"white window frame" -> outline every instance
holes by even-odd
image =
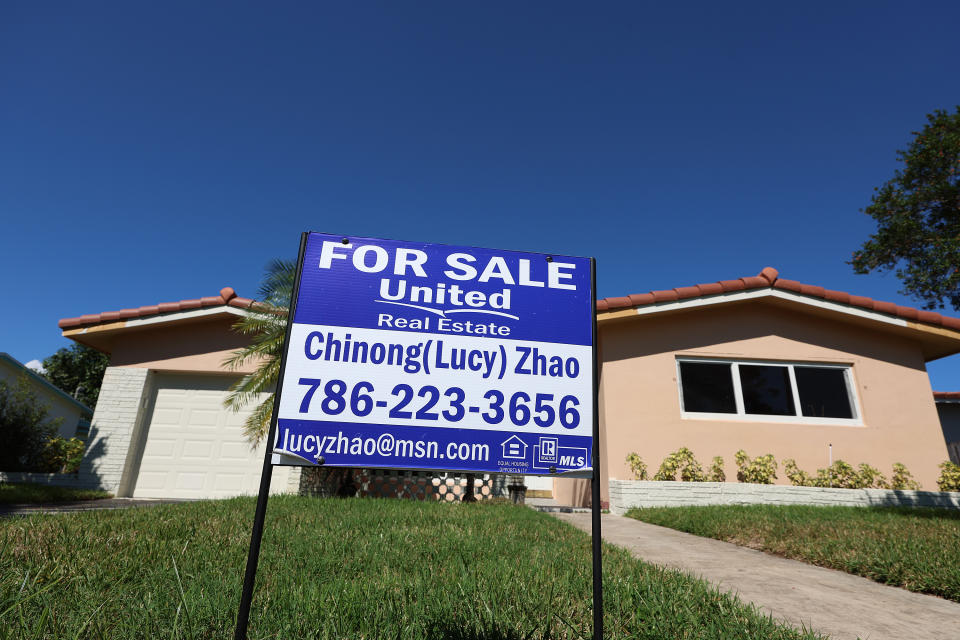
[[[717,358],[690,356],[677,356],[675,360],[677,387],[682,419],[699,420],[758,422],[863,427],[862,413],[851,364],[791,361]],[[684,407],[682,374],[680,368],[681,362],[693,362],[730,365],[736,407],[737,413],[687,412]],[[832,368],[842,370],[847,391],[854,414],[853,418],[828,418],[803,416],[795,374],[795,367]],[[777,415],[749,414],[745,412],[739,369],[740,364],[751,365],[766,365],[787,367],[796,415],[791,416]]]

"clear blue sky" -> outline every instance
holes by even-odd
[[[896,167],[895,156],[931,110],[960,104],[957,64],[960,2],[764,3],[365,2],[361,3],[67,3],[6,2],[0,5],[0,260],[4,290],[0,348],[22,361],[45,357],[66,344],[55,324],[63,317],[214,294],[225,284],[252,296],[268,259],[294,256],[302,229],[597,256],[600,297],[757,274],[767,264],[789,278],[910,305],[894,275],[855,276],[846,261],[874,227],[860,210]],[[960,355],[929,365],[935,389],[960,389]]]

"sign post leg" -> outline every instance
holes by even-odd
[[[603,640],[603,611],[601,541],[601,513],[599,472],[595,467],[592,482],[592,546],[593,568],[593,616],[594,640]]]
[[[592,337],[593,413],[593,425],[592,474],[591,483],[592,495],[591,504],[592,524],[591,528],[593,569],[593,640],[603,640],[603,587],[602,583],[601,490],[599,408],[599,358],[596,303],[591,298],[592,312]],[[596,293],[596,261],[592,257],[590,261],[591,273],[591,293]]]
[[[237,620],[234,636],[235,640],[246,640],[255,579],[258,565],[259,555],[272,474],[271,453],[272,447],[268,447],[264,462],[254,520]]]

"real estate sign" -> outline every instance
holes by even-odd
[[[590,468],[593,444],[594,400],[593,377],[594,296],[592,259],[587,258],[310,233],[305,238],[283,368],[273,460],[275,464],[546,474]]]

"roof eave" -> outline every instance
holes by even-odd
[[[822,314],[835,314],[839,318],[861,322],[867,321],[878,328],[909,336],[920,341],[925,362],[960,353],[960,331],[933,325],[855,306],[774,287],[765,287],[739,291],[638,305],[610,310],[598,311],[597,319],[600,325],[643,318],[647,316],[683,312],[722,305],[762,301],[771,301],[779,304],[798,305]]]

